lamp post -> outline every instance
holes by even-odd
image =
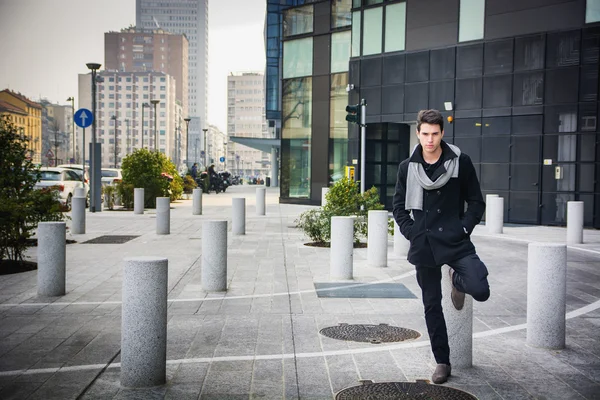
[[[156,99],[152,99],[151,102],[153,104],[154,108],[154,150],[157,151],[158,151],[157,132],[157,120],[156,107],[160,100]]]
[[[125,119],[126,125],[126,155],[128,155],[129,154],[131,149],[130,140],[130,128],[129,130],[130,124],[129,126],[130,121],[129,119]]]
[[[90,156],[91,182],[91,186],[90,190],[91,194],[90,199],[90,212],[96,212],[96,209],[100,207],[101,201],[101,191],[100,178],[98,175],[100,165],[97,163],[101,160],[97,160],[95,156],[96,136],[96,124],[97,120],[96,105],[96,77],[97,71],[102,65],[98,63],[87,63],[86,66],[91,70],[92,114],[93,114],[91,147],[92,149]]]
[[[117,116],[115,113],[111,118],[114,122],[114,167],[116,170],[117,166],[117,150],[118,152],[117,145],[117,129],[118,123]]]
[[[140,148],[144,149],[144,113],[145,115],[144,108],[151,106],[147,103],[142,103],[142,118],[141,137],[141,144]]]
[[[206,168],[207,162],[207,133],[208,129],[207,128],[203,128],[202,131],[203,131],[204,141],[204,148],[203,146],[204,152],[204,164]]]
[[[197,153],[198,147],[198,143],[200,139],[198,138],[196,138],[195,143],[195,156],[194,160],[196,160],[193,162],[197,163],[198,161]]]
[[[186,156],[186,165],[189,169],[190,168],[189,161],[189,124],[191,120],[191,118],[187,117],[189,118],[184,118],[184,120],[186,123],[186,150],[185,148]]]
[[[77,162],[76,161],[75,156],[76,141],[75,140],[75,133],[74,112],[74,97],[70,97],[65,101],[70,101],[71,103],[72,115],[71,114],[72,132],[72,147],[73,145],[72,151],[72,155],[73,163]]]

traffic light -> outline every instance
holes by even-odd
[[[348,105],[346,108],[346,112],[348,112],[348,116],[347,114],[346,119],[348,122],[354,123],[360,125],[361,121],[361,106],[362,105],[359,104],[355,105]]]

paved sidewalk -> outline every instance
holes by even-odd
[[[420,297],[412,265],[394,254],[390,237],[387,268],[373,268],[366,264],[367,249],[354,250],[354,281],[360,283],[402,283],[418,298],[318,298],[314,283],[329,283],[329,249],[303,246],[308,241],[293,224],[299,213],[311,207],[278,204],[278,189],[267,189],[267,216],[255,216],[254,186],[235,186],[225,193],[204,195],[204,216],[192,216],[191,199],[175,202],[171,211],[171,236],[155,235],[156,218],[152,209],[140,216],[124,210],[87,214],[87,234],[66,236],[79,242],[67,246],[67,295],[55,299],[36,296],[36,271],[0,276],[0,399],[333,399],[336,392],[365,380],[402,382],[429,379],[435,365],[429,346]],[[488,235],[484,225],[479,225],[472,236],[481,258],[488,265],[492,295],[487,303],[474,303],[473,369],[456,369],[446,386],[458,388],[482,399],[600,399],[600,231],[586,230],[583,245],[569,247],[567,294],[567,349],[557,351],[532,348],[525,345],[527,244],[531,241],[565,242],[565,228],[509,226],[502,235]],[[122,268],[124,258],[144,255],[162,256],[169,258],[167,366],[167,385],[149,389],[121,389],[119,384]],[[203,219],[227,219],[231,224],[231,198],[244,196],[247,200],[246,236],[228,236],[228,292],[209,295],[202,291],[200,277]],[[390,344],[372,344],[334,340],[319,334],[319,329],[340,324],[387,324],[417,330],[422,336],[415,340]],[[101,235],[135,235],[139,237],[123,244],[82,244]]]

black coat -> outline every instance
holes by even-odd
[[[410,158],[401,162],[398,171],[395,193],[393,201],[393,214],[401,232],[410,242],[410,249],[408,255],[408,261],[414,265],[425,266],[439,266],[475,253],[475,248],[470,239],[470,235],[474,228],[480,221],[485,209],[485,206],[474,167],[469,156],[463,153],[459,156],[459,178],[452,178],[442,187],[436,190],[424,190],[422,210],[412,210],[414,221],[405,207],[406,185],[409,162],[413,161],[424,163],[422,155],[422,147],[419,145]],[[443,140],[440,166],[432,173],[431,180],[435,181],[437,177],[446,171],[443,165],[444,160],[457,156]],[[465,212],[465,202],[467,207]]]

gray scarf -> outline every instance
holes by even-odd
[[[459,171],[459,159],[461,152],[457,146],[448,143],[449,148],[458,156],[445,161],[444,165],[446,172],[438,177],[435,182],[432,182],[426,173],[421,162],[409,162],[407,179],[405,209],[408,210],[422,210],[423,204],[423,190],[434,190],[442,187],[448,182],[450,178],[457,178]],[[412,155],[419,145],[416,145],[410,155]]]

